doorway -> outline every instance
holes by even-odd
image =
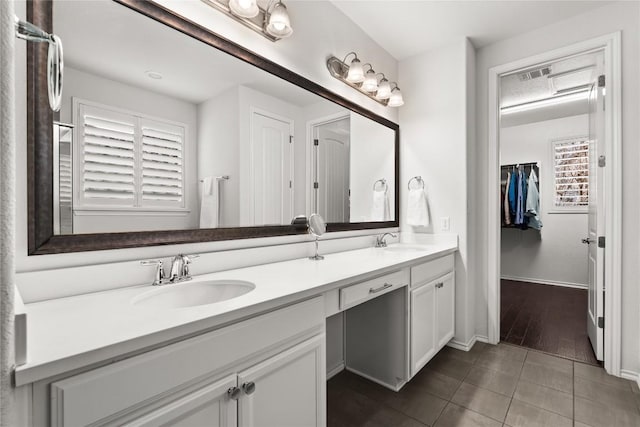
[[[602,147],[604,158],[592,157],[588,161],[597,160],[598,171],[602,176],[603,191],[599,192],[604,201],[598,212],[604,211],[601,226],[602,230],[598,230],[598,242],[593,242],[585,235],[588,245],[600,249],[595,251],[603,267],[594,275],[589,299],[591,306],[603,310],[595,316],[589,316],[585,311],[585,317],[600,329],[601,339],[595,339],[595,354],[601,353],[605,369],[611,374],[620,376],[621,292],[621,264],[620,260],[621,246],[620,210],[621,204],[621,159],[620,116],[621,106],[620,65],[620,33],[613,33],[518,61],[491,68],[489,72],[489,154],[490,170],[488,184],[491,188],[500,188],[501,144],[499,110],[501,103],[500,85],[502,77],[544,66],[560,60],[601,51],[604,58],[603,68],[606,82],[606,96],[602,96],[602,104],[605,108],[599,140],[605,142]],[[500,339],[501,304],[500,285],[501,274],[502,230],[500,215],[502,208],[500,193],[489,191],[488,239],[489,259],[487,273],[488,287],[487,291],[488,305],[488,342],[498,343]],[[541,182],[541,202],[544,203],[545,183]],[[599,246],[601,236],[606,242],[606,249]],[[554,170],[556,164],[552,162],[549,166]],[[602,320],[606,312],[606,321]],[[606,283],[606,299],[604,292]]]

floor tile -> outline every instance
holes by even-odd
[[[436,371],[425,369],[423,369],[410,381],[420,386],[420,388],[430,393],[447,400],[450,400],[460,385],[462,381]]]
[[[458,350],[451,347],[446,347],[439,352],[448,356],[470,363],[474,363],[478,357],[480,355],[485,352],[484,347],[488,344],[480,343],[475,343],[471,350],[467,351]]]
[[[509,356],[503,353],[497,353],[488,351],[481,355],[480,355],[475,363],[475,365],[498,371],[510,375],[515,376],[519,375],[523,365],[523,361],[511,359]]]
[[[573,395],[526,381],[521,380],[518,384],[513,399],[517,399],[526,403],[558,414],[569,418],[573,418]]]
[[[552,368],[568,375],[572,375],[573,371],[573,361],[566,359],[550,355],[537,351],[529,351],[527,355],[526,362],[546,366]]]
[[[524,362],[526,356],[528,352],[526,348],[501,343],[497,345],[490,345],[485,349],[485,353],[491,353],[499,355],[505,358],[514,360]]]
[[[442,373],[456,379],[463,380],[473,365],[472,363],[455,358],[449,357],[443,353],[439,353],[424,367],[427,369]]]
[[[447,404],[447,401],[424,391],[419,386],[409,383],[399,392],[388,395],[383,402],[387,405],[427,425],[433,425]]]
[[[582,423],[589,426],[596,427],[606,426],[609,427],[636,427],[640,425],[640,413],[632,411],[628,411],[617,408],[613,408],[609,405],[600,401],[594,401],[575,396],[575,417],[576,423]]]
[[[589,365],[581,363],[574,363],[574,375],[589,380],[626,390],[631,388],[632,381],[610,375],[601,367]]]
[[[457,391],[451,400],[455,404],[474,411],[498,421],[503,422],[505,418],[511,399],[504,395],[480,388],[471,384],[463,383]]]
[[[362,426],[378,408],[379,405],[376,402],[361,394],[349,389],[329,386],[327,392],[327,412],[328,410],[327,423],[330,426],[340,427],[349,426]]]
[[[425,427],[426,425],[410,417],[388,407],[382,406],[363,424],[363,427],[388,427],[392,426],[397,427]]]
[[[572,427],[573,421],[569,418],[564,417],[557,414],[528,404],[517,399],[513,399],[506,418],[505,424],[511,427],[528,427],[533,426],[540,427],[544,426],[553,427]]]
[[[476,412],[466,409],[452,403],[449,403],[436,423],[434,427],[501,427],[501,423]]]
[[[506,374],[479,366],[474,366],[470,371],[464,381],[482,388],[511,397],[515,390],[519,377]]]
[[[573,393],[573,380],[572,375],[565,374],[557,371],[550,367],[545,366],[532,363],[525,362],[520,379],[568,393]]]
[[[626,390],[604,384],[599,382],[591,381],[581,377],[575,377],[575,396],[594,401],[602,402],[611,408],[638,412],[638,408],[636,396],[632,391],[630,387]]]

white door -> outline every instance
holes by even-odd
[[[604,247],[600,247],[599,237],[604,236],[605,223],[603,214],[604,210],[604,168],[598,165],[601,155],[604,160],[605,145],[604,134],[604,99],[603,92],[604,86],[595,83],[590,90],[589,99],[589,192],[588,215],[588,237],[582,241],[588,244],[588,326],[588,335],[598,360],[604,360],[603,348],[604,342]]]
[[[453,338],[455,331],[455,286],[454,273],[452,272],[436,280],[436,291],[437,319],[436,321],[437,327],[437,350],[443,347]]]
[[[350,138],[349,134],[344,132],[349,127],[349,119],[345,118],[336,122],[321,125],[316,127],[316,134],[314,138],[315,168],[315,205],[314,210],[322,216],[326,222],[349,222],[349,144]]]
[[[435,280],[410,291],[411,317],[411,377],[417,374],[420,369],[436,354],[436,312],[437,308],[436,301],[436,281]]]
[[[238,374],[238,383],[244,394],[238,401],[238,427],[319,427],[325,425],[326,414],[325,395],[326,389],[325,368],[325,335],[321,334],[275,356],[245,371]]]
[[[293,175],[292,148],[293,122],[271,117],[256,112],[252,113],[252,131],[251,146],[252,168],[252,202],[253,218],[252,225],[280,225],[289,224],[293,216]]]
[[[223,379],[215,382],[163,406],[156,410],[141,417],[121,425],[129,427],[175,426],[180,427],[199,427],[203,426],[218,427],[234,427],[237,423],[237,402],[229,397],[228,390],[236,386],[237,382],[237,375],[231,375]]]

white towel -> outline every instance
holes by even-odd
[[[430,223],[430,219],[429,215],[426,195],[424,189],[420,188],[415,189],[410,189],[408,195],[407,224],[413,226],[428,226]]]
[[[371,221],[388,221],[390,218],[390,208],[388,196],[386,191],[378,191],[374,190],[373,193],[372,205],[371,214]]]
[[[200,229],[209,228],[217,228],[219,225],[219,181],[214,177],[207,177],[203,179],[202,186],[201,200],[200,223]]]

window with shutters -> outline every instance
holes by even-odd
[[[554,183],[555,187],[554,198],[554,206],[557,210],[564,211],[574,211],[585,212],[588,206],[589,198],[589,140],[585,137],[553,141],[552,144],[552,151],[554,159]]]
[[[104,106],[100,106],[86,101],[76,100],[78,142],[77,151],[78,164],[74,167],[78,178],[76,208],[110,210],[160,210],[184,208],[184,145],[186,126]]]

